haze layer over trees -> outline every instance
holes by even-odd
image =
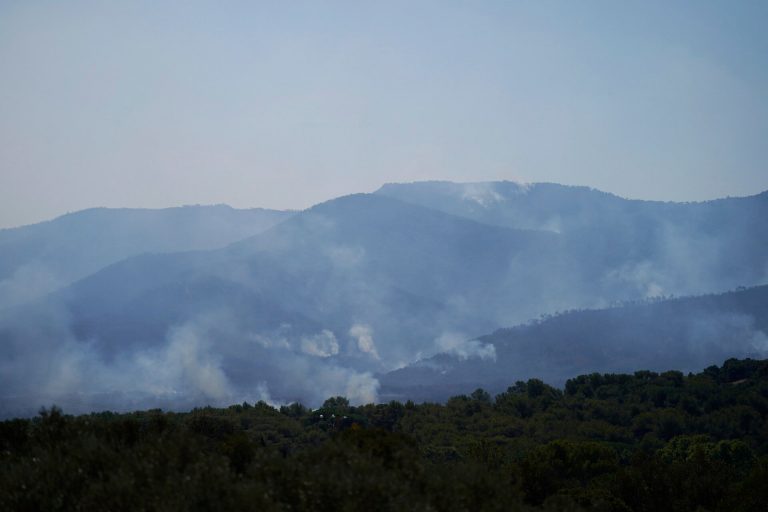
[[[317,411],[295,404],[276,409],[263,402],[171,413],[153,410],[123,414],[104,412],[72,417],[57,409],[43,410],[36,418],[0,421],[0,508],[4,510],[361,510],[384,511],[419,510],[472,511],[478,510],[721,511],[763,511],[768,497],[768,362],[731,359],[697,373],[636,371],[632,374],[588,374],[568,380],[563,391],[536,379],[516,382],[494,397],[482,389],[450,398],[445,404],[402,402],[354,407],[343,397],[328,398]]]
[[[733,357],[764,357],[767,349],[764,287],[768,272],[768,193],[696,203],[670,203],[629,200],[588,188],[546,184],[430,182],[386,185],[375,193],[339,197],[297,213],[205,207],[158,210],[88,210],[45,223],[0,232],[0,388],[0,415],[33,415],[41,405],[56,403],[73,412],[158,407],[181,409],[207,404],[224,405],[258,397],[270,403],[300,402],[317,407],[327,396],[347,396],[354,405],[390,399],[444,399],[455,393],[451,385],[481,385],[495,391],[514,380],[538,377],[559,385],[576,372],[632,370],[636,368],[693,370]]]

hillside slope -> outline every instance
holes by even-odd
[[[768,264],[764,223],[759,222],[766,196],[688,205],[630,202],[599,192],[562,186],[563,203],[574,202],[603,213],[592,215],[594,224],[568,230],[524,229],[483,222],[379,194],[358,194],[334,199],[298,213],[267,230],[221,249],[137,255],[113,264],[47,297],[0,313],[0,350],[4,356],[2,382],[7,397],[35,393],[35,400],[76,400],[86,409],[96,403],[122,404],[128,396],[155,403],[185,405],[231,401],[257,392],[281,401],[299,400],[313,405],[326,396],[344,394],[359,402],[377,399],[380,382],[374,377],[445,352],[464,360],[453,377],[435,380],[445,396],[453,381],[472,378],[493,379],[497,372],[526,371],[540,366],[552,380],[581,369],[557,358],[569,352],[552,341],[552,362],[534,350],[522,358],[505,357],[505,344],[470,340],[480,334],[561,310],[607,307],[617,301],[642,300],[662,293],[679,295],[703,288],[728,289],[730,283],[761,284],[760,274]],[[592,352],[568,356],[585,366],[602,364],[601,351],[620,350],[602,338]],[[600,206],[604,201],[642,210],[612,215]],[[708,227],[695,208],[711,209],[723,218]],[[730,329],[749,329],[748,318],[739,317],[724,324]],[[675,353],[660,352],[659,364],[678,367]],[[715,359],[744,355],[741,347],[720,350]],[[626,356],[633,367],[654,366],[632,353]],[[406,379],[394,385],[421,385],[418,372],[412,383]],[[615,320],[633,328],[631,314]],[[630,226],[625,236],[618,227],[623,217]],[[427,371],[424,385],[432,385],[433,376]],[[494,356],[505,365],[490,366]],[[391,377],[384,377],[385,388],[392,385]],[[607,361],[622,361],[622,352]]]
[[[204,400],[217,403],[261,390],[280,400],[299,400],[312,403],[328,395],[343,393],[360,402],[375,399],[378,384],[370,373],[414,361],[420,354],[437,352],[436,340],[445,332],[463,328],[476,333],[498,326],[492,298],[501,293],[499,276],[513,271],[524,274],[546,254],[560,255],[558,235],[489,226],[387,198],[358,194],[334,200],[301,213],[263,233],[219,250],[141,255],[116,263],[50,296],[0,315],[0,345],[3,351],[3,385],[8,398],[35,394],[34,401],[49,397],[87,409],[101,403],[123,408],[126,396],[114,396],[114,392],[179,407]],[[523,295],[507,294],[508,300],[523,303]]]
[[[224,205],[211,206],[190,206],[162,209],[118,209],[96,208],[68,214],[49,221],[27,226],[0,230],[0,309],[34,299],[86,276],[112,263],[146,252],[167,252],[214,249],[256,234],[288,218],[292,212],[260,209],[237,210]]]
[[[744,290],[700,297],[657,301],[598,310],[573,311],[528,324],[501,330],[465,343],[492,348],[495,358],[468,357],[459,350],[434,356],[381,377],[382,395],[434,400],[447,398],[458,389],[479,386],[497,392],[510,382],[536,377],[561,386],[569,375],[597,372],[623,372],[640,367],[652,370],[678,369],[688,371],[714,364],[728,357],[751,357],[764,358],[768,353],[768,285]]]

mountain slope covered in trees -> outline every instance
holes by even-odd
[[[540,319],[517,327],[503,329],[469,342],[492,351],[494,357],[478,358],[460,352],[442,353],[381,377],[382,396],[405,397],[417,400],[444,400],[458,389],[474,386],[481,386],[491,390],[501,390],[510,379],[525,379],[535,377],[560,385],[571,375],[578,373],[627,371],[640,367],[659,371],[671,367],[687,371],[712,364],[731,356],[765,358],[768,351],[768,285],[722,294],[638,303],[600,310],[574,311]]]
[[[421,184],[383,187],[377,194],[357,194],[334,199],[297,213],[261,232],[220,249],[135,255],[112,264],[68,286],[35,301],[0,310],[0,383],[4,389],[0,409],[10,415],[20,404],[58,402],[80,411],[106,407],[123,408],[233,402],[257,388],[265,398],[316,404],[325,396],[344,393],[357,404],[378,399],[381,375],[439,354],[438,359],[465,358],[461,367],[504,377],[540,366],[540,354],[521,344],[519,355],[506,357],[506,344],[474,340],[477,336],[562,310],[607,307],[617,302],[732,289],[740,285],[762,285],[768,272],[768,195],[686,204],[631,201],[590,189],[543,184],[525,187],[504,182],[479,184]],[[545,376],[556,380],[572,371],[600,367],[605,362],[654,367],[681,360],[675,352],[658,351],[656,360],[623,354],[613,340],[603,336],[572,357],[578,365],[553,364]],[[695,345],[702,355],[685,364],[747,355],[742,345],[760,342],[761,329],[753,330],[748,318],[736,316],[718,323],[713,332],[741,340],[729,346],[707,343]],[[150,229],[147,241],[163,238]],[[554,356],[565,352],[553,341]]]

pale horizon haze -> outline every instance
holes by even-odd
[[[384,183],[427,180],[551,182],[589,186],[629,198],[685,201],[757,194],[768,188],[768,1],[680,1],[372,2],[24,1],[0,1],[0,228],[29,224],[94,206],[159,208],[189,204],[228,204],[234,207],[298,209],[344,194],[373,191]]]

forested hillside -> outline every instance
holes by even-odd
[[[200,233],[194,231],[195,222],[160,222],[160,217],[191,219],[199,209],[116,212],[96,210],[58,219],[43,227],[45,244],[18,251],[19,261],[47,256],[63,268],[79,268],[102,254],[88,249],[88,242],[106,250],[131,248],[126,257],[42,298],[0,310],[0,417],[33,414],[41,404],[56,402],[77,413],[109,408],[124,410],[155,407],[187,409],[203,403],[222,405],[239,401],[260,389],[262,398],[319,405],[326,396],[345,394],[354,404],[378,400],[418,398],[443,399],[472,383],[496,390],[509,381],[538,375],[555,383],[582,372],[675,367],[693,370],[732,357],[762,357],[768,349],[764,331],[751,312],[711,309],[701,312],[662,303],[658,309],[618,310],[612,304],[722,291],[765,284],[768,273],[768,198],[767,194],[697,203],[670,203],[630,200],[584,187],[496,182],[389,185],[375,194],[352,194],[320,203],[224,248],[167,253],[177,242],[188,249],[197,236],[208,242],[265,224],[242,222],[241,214],[222,206],[213,208],[225,229],[200,208]],[[602,310],[558,317],[531,330],[525,322],[563,310]],[[143,221],[109,223],[101,219],[125,216]],[[520,324],[506,335],[476,337]],[[266,224],[288,214],[263,212]]]
[[[329,398],[320,409],[310,410],[296,404],[275,408],[263,402],[237,405],[222,409],[199,408],[187,413],[168,413],[157,410],[120,414],[104,412],[72,417],[55,408],[42,411],[36,418],[0,422],[0,509],[5,510],[420,510],[476,510],[727,511],[763,511],[768,497],[768,361],[731,359],[698,373],[637,371],[633,374],[588,374],[569,380],[562,391],[536,379],[515,383],[494,398],[482,389],[452,398],[445,404],[400,402],[352,407],[344,397]]]
[[[473,357],[461,351],[462,344],[452,351],[428,358],[380,377],[383,397],[392,398],[406,396],[415,400],[443,400],[469,386],[481,386],[492,391],[502,391],[510,379],[542,378],[556,385],[562,385],[570,375],[592,372],[620,372],[640,368],[659,370],[672,367],[690,372],[730,357],[764,358],[768,351],[768,285],[725,293],[685,298],[643,301],[597,310],[571,311],[555,315],[547,315],[526,324],[500,330],[473,340],[465,340],[464,344],[482,348],[494,357]]]

